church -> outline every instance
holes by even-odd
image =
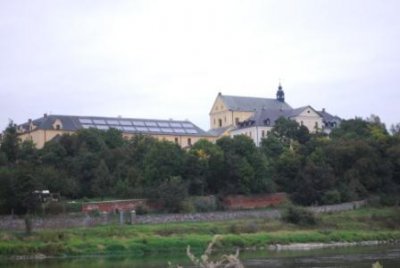
[[[312,133],[321,132],[329,134],[332,129],[340,124],[341,120],[339,117],[331,115],[323,109],[322,111],[318,111],[310,105],[293,109],[289,104],[285,102],[285,94],[280,83],[275,98],[267,98],[245,97],[224,95],[220,92],[215,100],[209,115],[210,117],[210,134],[217,137],[228,136],[245,135],[251,138],[258,147],[262,139],[265,138],[274,126],[276,120],[282,117],[293,120],[306,127]]]

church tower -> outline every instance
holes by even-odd
[[[276,99],[280,102],[285,102],[285,95],[283,89],[282,91],[282,87],[281,84],[279,84],[277,93],[276,94]]]

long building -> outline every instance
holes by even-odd
[[[29,120],[25,123],[18,126],[18,130],[19,136],[22,141],[29,140],[33,141],[37,148],[43,148],[44,144],[49,141],[64,134],[72,134],[81,129],[85,129],[94,128],[102,130],[106,130],[113,128],[120,130],[123,136],[128,139],[136,135],[149,135],[160,140],[165,140],[177,143],[183,148],[189,147],[195,143],[200,139],[205,139],[211,141],[215,141],[215,137],[201,129],[190,121],[145,119],[114,117],[81,116],[59,115],[50,115],[44,114],[44,116],[34,120]]]

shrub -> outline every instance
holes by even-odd
[[[197,197],[193,198],[193,204],[197,212],[208,212],[217,210],[217,201],[215,197],[213,196],[210,196],[206,197]]]
[[[148,207],[142,204],[141,204],[137,206],[135,210],[137,215],[144,215],[148,214],[149,209],[148,208]]]
[[[394,206],[399,204],[400,202],[400,197],[394,194],[382,194],[379,199],[380,203],[380,205],[385,206]]]
[[[310,211],[300,207],[296,207],[292,206],[285,211],[283,218],[284,221],[289,223],[306,226],[315,225],[317,224],[317,219],[314,214]]]
[[[63,203],[57,202],[50,202],[46,204],[44,210],[46,215],[47,214],[55,215],[64,213],[65,209]]]
[[[74,212],[81,212],[82,210],[82,204],[81,202],[71,201],[70,202],[66,202],[65,205],[65,210],[67,213]]]
[[[323,196],[322,195],[322,200],[323,204],[336,204],[341,202],[341,195],[339,191],[335,190],[333,190],[325,192]]]
[[[190,200],[185,200],[181,202],[180,207],[180,211],[178,212],[187,213],[194,213],[196,210],[194,205],[193,204]]]

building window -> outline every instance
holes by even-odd
[[[218,119],[219,127],[222,127],[222,119]]]
[[[60,130],[61,128],[62,127],[58,124],[56,124],[56,130]]]
[[[188,138],[187,142],[190,147],[192,145],[191,138]]]
[[[300,125],[303,126],[304,124],[303,120],[302,122],[301,120]]]
[[[239,121],[239,118],[235,118],[235,125],[238,125]]]
[[[179,138],[175,137],[175,143],[178,144],[178,139]]]
[[[266,137],[265,136],[265,131],[263,129],[261,134],[262,138]]]
[[[250,130],[249,135],[251,138],[252,136],[252,132]]]

